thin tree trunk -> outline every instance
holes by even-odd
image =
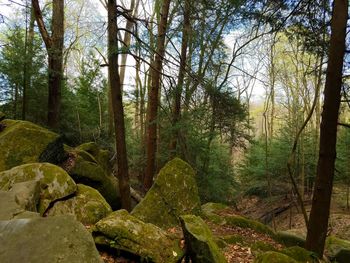
[[[153,66],[151,69],[151,76],[152,80],[149,95],[148,120],[148,127],[147,150],[147,161],[146,172],[144,180],[144,188],[147,190],[152,186],[153,182],[153,178],[155,171],[157,142],[157,124],[158,112],[159,98],[160,84],[162,65],[163,59],[165,52],[165,38],[167,26],[167,21],[169,10],[170,0],[164,0],[161,10],[161,14],[160,22],[158,26],[157,47],[157,51],[155,55]]]
[[[180,65],[177,85],[175,91],[173,110],[173,121],[172,125],[174,130],[169,149],[170,153],[170,157],[173,158],[176,154],[177,143],[179,138],[179,127],[178,127],[180,119],[181,107],[181,96],[183,88],[186,66],[187,54],[188,42],[191,28],[190,21],[190,0],[185,0],[184,15],[183,23],[182,40],[181,50]]]
[[[326,236],[327,232],[334,173],[336,152],[337,126],[341,96],[342,76],[343,63],[345,48],[346,27],[348,16],[348,0],[335,0],[334,5],[333,14],[331,22],[331,33],[328,64],[326,77],[326,81],[324,93],[324,102],[320,134],[320,144],[319,157],[311,211],[306,241],[306,248],[322,256],[323,254]]]
[[[108,0],[108,39],[109,79],[113,110],[115,133],[115,139],[116,143],[118,175],[121,198],[122,208],[131,211],[130,183],[129,185],[128,165],[125,136],[124,113],[122,98],[121,84],[120,81],[118,59],[118,42],[117,38],[118,32],[117,21],[116,4],[116,0]]]
[[[64,30],[64,0],[53,0],[52,25],[52,33],[50,37],[44,23],[38,0],[32,0],[32,5],[37,23],[48,53],[48,76],[49,80],[48,85],[49,92],[48,93],[48,126],[52,128],[57,128],[59,125],[60,110],[61,102],[61,89],[63,74],[63,52]]]

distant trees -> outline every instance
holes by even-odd
[[[47,124],[52,128],[59,128],[61,100],[61,91],[63,75],[63,54],[64,32],[64,0],[52,0],[53,6],[52,16],[51,35],[46,28],[45,24],[38,0],[32,0],[32,5],[36,20],[38,26],[42,37],[45,44],[48,56],[48,109]]]

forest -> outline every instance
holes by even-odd
[[[120,0],[0,0],[0,262],[206,262],[255,263],[284,262],[350,262],[350,47],[349,0]]]

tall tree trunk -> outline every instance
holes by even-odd
[[[185,0],[184,15],[182,37],[181,54],[180,61],[180,65],[178,78],[178,82],[175,90],[173,110],[173,123],[172,123],[174,131],[173,132],[173,137],[171,141],[170,148],[169,147],[171,157],[174,157],[176,154],[177,143],[179,138],[179,127],[178,127],[180,119],[181,107],[181,96],[183,88],[186,67],[187,53],[188,44],[191,27],[190,22],[190,0]]]
[[[108,0],[108,41],[109,79],[113,111],[117,157],[117,162],[119,186],[121,197],[122,208],[130,211],[131,209],[130,188],[128,170],[128,166],[126,146],[125,136],[124,113],[122,98],[122,93],[119,73],[118,56],[118,42],[117,38],[118,32],[116,6],[116,0]]]
[[[165,53],[165,38],[166,34],[168,13],[169,13],[170,0],[164,0],[162,5],[160,22],[158,25],[157,48],[157,51],[155,55],[151,70],[151,85],[149,93],[148,121],[148,127],[147,150],[147,163],[145,176],[144,181],[144,188],[147,190],[152,186],[154,173],[155,173],[156,154],[157,144],[157,122],[158,112],[159,96],[161,75],[163,58]]]
[[[64,0],[53,0],[52,25],[52,34],[50,35],[47,30],[44,23],[38,0],[32,0],[32,5],[37,23],[48,53],[48,76],[49,80],[48,85],[49,92],[48,93],[48,126],[52,128],[57,128],[59,125],[60,110],[61,102],[61,89],[63,74],[63,52],[64,30]]]
[[[335,0],[334,5],[333,14],[331,22],[331,34],[329,56],[326,77],[326,81],[324,93],[324,102],[320,134],[320,143],[319,158],[317,168],[317,174],[315,184],[312,204],[306,242],[306,248],[322,256],[323,254],[326,236],[327,232],[334,173],[336,153],[337,125],[341,95],[342,77],[343,61],[345,49],[345,45],[346,27],[348,15],[348,0]]]

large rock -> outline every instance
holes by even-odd
[[[203,263],[218,263],[227,262],[225,258],[217,245],[214,240],[214,238],[209,228],[201,218],[193,215],[185,215],[180,217],[180,219],[185,238],[186,252],[191,258],[192,262]]]
[[[170,236],[163,230],[154,225],[145,223],[129,214],[126,210],[120,210],[110,214],[109,216],[101,220],[95,225],[93,233],[96,244],[104,245],[119,250],[128,252],[138,256],[146,262],[167,263],[178,262],[183,256],[183,252],[179,245],[180,241],[174,237]]]
[[[0,220],[10,220],[16,218],[22,218],[39,216],[39,214],[32,212],[27,211],[16,202],[16,196],[12,193],[10,192],[0,191]]]
[[[84,155],[80,155],[78,154],[73,157],[71,166],[67,168],[67,171],[76,183],[87,185],[98,190],[101,194],[111,206],[115,210],[121,207],[119,190],[118,180],[112,175],[106,173],[102,166],[97,163],[93,161],[84,159],[83,157],[88,158]]]
[[[160,171],[153,185],[144,198],[133,210],[131,214],[145,222],[151,223],[163,228],[168,228],[179,224],[179,216],[187,214],[200,214],[201,209],[197,186],[195,180],[195,174],[190,165],[178,158],[175,158],[164,166]]]
[[[105,171],[108,175],[112,173],[112,165],[110,161],[112,156],[111,157],[111,153],[107,150],[102,149],[94,142],[90,142],[82,144],[80,146],[76,147],[76,150],[86,152],[90,154],[96,161]]]
[[[334,261],[340,263],[346,263],[350,262],[350,241],[341,239],[334,236],[329,236],[328,238],[327,236],[325,247],[327,255]]]
[[[24,164],[38,162],[45,162],[58,163],[63,161],[66,156],[63,147],[62,137],[46,129],[26,121],[12,120],[4,119],[0,124],[5,127],[0,133],[0,171],[4,171],[19,165]]]
[[[17,183],[25,182],[34,180],[40,182],[40,188],[41,188],[39,205],[38,210],[42,215],[53,202],[71,195],[74,194],[77,188],[75,183],[63,169],[57,166],[47,163],[34,163],[30,164],[22,165],[0,173],[0,190],[8,191]]]
[[[0,221],[0,262],[4,263],[25,262],[45,263],[49,262],[72,263],[103,263],[101,259],[90,234],[81,223],[75,221],[73,217],[69,216],[60,216],[56,217],[23,219],[16,219],[8,221]]]
[[[112,210],[110,206],[98,191],[88,186],[78,184],[78,189],[74,197],[67,200],[56,202],[52,208],[51,207],[47,214],[49,216],[69,214],[73,215],[76,219],[84,224],[94,224],[101,219],[107,216]]]

